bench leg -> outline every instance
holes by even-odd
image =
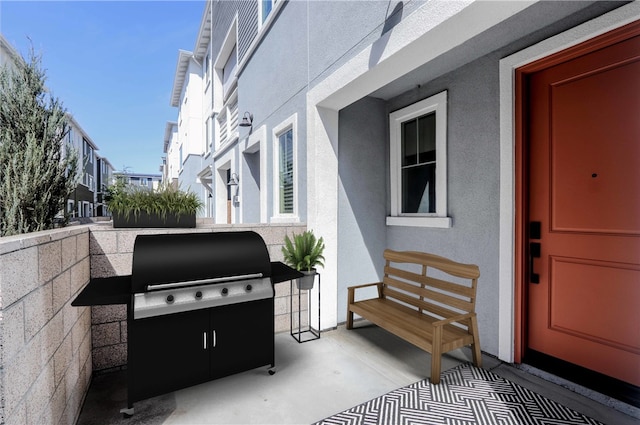
[[[479,339],[479,334],[478,329],[477,318],[475,315],[471,317],[471,329],[474,340],[474,342],[472,345],[473,362],[476,367],[481,368],[482,366],[482,360],[480,344]]]
[[[355,297],[355,289],[350,287],[351,288],[347,288],[348,292],[347,311],[346,329],[350,330],[351,329],[353,328],[353,313],[350,309],[349,307],[354,303]]]
[[[352,311],[348,310],[347,311],[346,329],[349,329],[347,330],[353,329],[353,317],[354,313]]]
[[[432,384],[439,384],[440,380],[441,368],[442,346],[442,327],[436,326],[433,330],[433,336],[431,368],[431,375],[430,380]]]

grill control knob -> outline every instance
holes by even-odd
[[[197,291],[195,294],[195,298],[199,300],[201,299],[203,295],[201,291]]]
[[[248,284],[245,288],[247,292],[250,292],[252,289],[252,285]]]
[[[228,293],[228,288],[224,288],[221,290],[221,294],[224,296],[226,296]]]
[[[168,304],[172,304],[174,301],[174,296],[172,295],[168,295],[166,298],[167,305]]]

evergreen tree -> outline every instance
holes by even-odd
[[[31,49],[29,61],[16,59],[13,67],[7,64],[0,69],[0,236],[31,232],[53,228],[56,216],[65,211],[66,201],[78,184],[77,153],[64,142],[69,129],[65,110],[59,100],[48,93],[45,84],[45,72],[41,67],[41,57]]]

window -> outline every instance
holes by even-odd
[[[390,114],[390,143],[391,215],[387,220],[388,225],[397,225],[432,227],[451,227],[451,219],[447,217],[446,146],[447,106],[447,92],[445,91]]]
[[[210,57],[209,53],[207,53],[204,64],[205,72],[205,80],[208,81],[210,68]]]
[[[293,180],[294,176],[293,169],[293,130],[289,129],[278,137],[279,156],[279,214],[294,214],[294,205]]]
[[[237,67],[237,49],[236,45],[234,45],[228,57],[222,70],[223,97],[225,100],[233,88],[236,82],[235,75]]]
[[[83,139],[83,158],[85,162],[86,163],[93,164],[93,150],[91,146],[86,139]]]
[[[276,1],[277,0],[261,0],[260,3],[261,3],[260,8],[260,25],[264,24],[264,23],[270,14]]]
[[[298,203],[297,190],[297,114],[294,115],[273,129],[274,156],[274,204],[274,217],[270,220],[273,222],[296,222],[299,220],[297,216],[298,212],[297,203]]]
[[[179,167],[181,170],[183,163],[183,146],[181,145],[179,149]]]

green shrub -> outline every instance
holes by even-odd
[[[107,188],[107,194],[105,200],[108,207],[112,214],[116,214],[128,219],[132,213],[136,218],[143,211],[149,214],[155,214],[166,220],[167,214],[184,215],[196,214],[204,205],[198,196],[194,193],[190,191],[183,191],[171,185],[163,185],[158,189],[154,191],[132,185],[128,185],[123,182],[119,181]]]
[[[64,213],[67,200],[75,189],[79,181],[77,152],[64,141],[69,131],[67,114],[61,102],[50,94],[45,86],[46,73],[41,67],[41,58],[32,51],[30,59],[15,59],[15,69],[3,64],[0,72],[0,237],[50,229],[58,222],[60,213]],[[64,225],[67,217],[61,218]]]

